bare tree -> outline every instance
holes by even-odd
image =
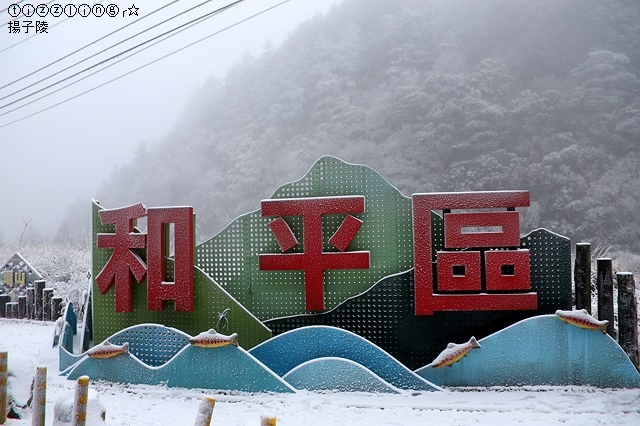
[[[19,240],[18,247],[19,249],[21,246],[21,245],[24,235],[25,234],[28,227],[31,222],[32,219],[27,220],[23,219],[24,225],[24,227]]]

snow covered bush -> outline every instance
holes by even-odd
[[[0,266],[17,251],[39,272],[43,275],[46,282],[46,287],[53,288],[55,296],[59,296],[73,303],[75,312],[79,311],[82,292],[88,288],[91,268],[91,252],[89,247],[74,246],[65,244],[56,244],[42,243],[21,246],[18,250],[14,247],[0,247]]]

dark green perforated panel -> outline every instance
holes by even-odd
[[[369,167],[348,164],[334,157],[324,157],[317,161],[302,179],[283,186],[276,191],[272,199],[330,196],[365,195],[365,213],[353,215],[364,221],[347,251],[370,250],[371,269],[325,271],[324,276],[326,309],[332,309],[347,298],[363,292],[384,276],[411,268],[413,264],[411,201]],[[219,234],[197,247],[197,264],[249,310],[262,320],[305,313],[305,294],[304,275],[302,271],[260,271],[258,265],[258,254],[280,252],[276,239],[268,226],[273,217],[261,217],[259,210],[238,218]],[[324,251],[337,251],[328,241],[344,219],[344,215],[324,215],[323,221]],[[303,239],[301,217],[285,217],[300,243],[290,252],[301,252]]]
[[[331,311],[320,314],[295,316],[264,322],[277,335],[294,328],[312,325],[327,325],[339,327],[353,332],[378,345],[413,370],[430,363],[450,342],[461,343],[473,336],[479,339],[502,329],[518,321],[531,316],[552,313],[559,309],[571,309],[571,297],[570,242],[567,238],[542,230],[536,230],[521,239],[521,247],[530,249],[531,256],[532,288],[539,296],[539,309],[534,311],[452,312],[437,312],[432,316],[415,316],[413,307],[414,293],[412,270],[383,279],[367,292],[346,301]]]
[[[168,306],[164,311],[148,311],[147,306],[146,279],[141,283],[133,283],[133,312],[115,312],[115,285],[105,294],[101,294],[94,280],[111,256],[112,249],[97,249],[97,233],[114,233],[114,225],[103,225],[97,213],[103,208],[95,202],[93,206],[93,278],[92,301],[94,322],[93,326],[94,342],[98,343],[119,331],[133,325],[148,323],[161,324],[181,330],[193,336],[214,327],[222,334],[238,333],[240,345],[248,349],[270,338],[272,334],[265,326],[198,268],[194,268],[194,298],[195,308],[193,312],[175,312],[173,306]],[[173,279],[173,261],[167,259],[167,279]],[[144,250],[136,251],[142,258],[146,258]],[[220,315],[229,309],[224,315],[225,320],[220,321]],[[164,344],[160,338],[158,344]]]

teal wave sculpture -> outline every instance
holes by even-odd
[[[415,374],[390,355],[376,345],[353,333],[338,328],[326,326],[311,326],[292,330],[277,336],[251,349],[250,353],[263,363],[276,374],[283,376],[296,367],[304,363],[318,358],[335,357],[351,360],[367,369],[389,384],[399,389],[433,391],[441,388]]]
[[[304,389],[312,391],[332,391],[355,392],[384,393],[400,393],[400,391],[363,366],[353,361],[347,359],[334,357],[327,357],[311,360],[300,365],[284,375],[283,379],[297,389]]]
[[[481,348],[472,350],[463,358],[450,367],[434,368],[426,366],[415,371],[425,379],[441,386],[507,386],[540,385],[557,386],[578,385],[608,388],[640,388],[640,375],[620,346],[608,335],[596,330],[588,330],[567,324],[554,315],[544,315],[524,320],[480,340]]]
[[[119,331],[105,340],[113,344],[121,345],[127,342],[131,353],[144,363],[150,366],[159,366],[167,362],[177,354],[188,343],[189,335],[179,330],[159,324],[138,324]],[[59,349],[59,369],[63,372],[84,357],[86,353],[78,354],[73,354],[73,335],[69,336],[70,330],[66,323],[61,336],[61,343]]]
[[[109,358],[97,358],[85,357],[68,372],[68,380],[75,380],[84,374],[92,379],[135,384],[147,384],[152,385],[165,384],[170,387],[198,388],[250,392],[296,392],[293,388],[243,349],[230,346],[215,348],[204,348],[187,345],[167,363],[158,367],[149,366],[141,361],[132,354],[126,353]]]
[[[136,384],[165,384],[170,387],[200,388],[252,392],[296,392],[293,388],[242,348],[231,346],[212,348],[205,348],[189,345],[189,334],[176,329],[157,324],[140,324],[122,330],[107,339],[112,345],[122,345],[128,342],[128,352],[109,358],[92,358],[84,354],[74,355],[61,344],[60,349],[60,360],[62,375],[67,375],[68,380],[74,380],[83,375],[88,375],[91,379]],[[70,364],[63,369],[63,364]]]

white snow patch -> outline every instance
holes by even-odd
[[[183,424],[193,424],[203,396],[213,396],[216,400],[211,424],[229,425],[259,425],[261,416],[267,413],[276,417],[278,426],[377,425],[464,425],[468,424],[491,425],[501,424],[558,425],[640,425],[640,389],[601,389],[586,387],[539,387],[451,389],[440,392],[403,392],[399,394],[335,393],[331,392],[321,393],[302,391],[295,394],[250,394],[199,389],[168,388],[163,386],[133,385],[91,381],[89,390],[95,393],[106,410],[106,424],[123,426]],[[0,350],[9,352],[8,363],[19,369],[32,365],[32,377],[36,366],[44,365],[48,367],[47,384],[46,424],[52,424],[55,403],[61,395],[73,392],[76,383],[58,375],[57,349],[50,348],[50,337],[55,323],[0,319]],[[11,419],[5,425],[31,425],[30,413],[27,409],[25,418],[17,420]],[[30,387],[31,377],[18,384],[12,383],[12,387]]]

